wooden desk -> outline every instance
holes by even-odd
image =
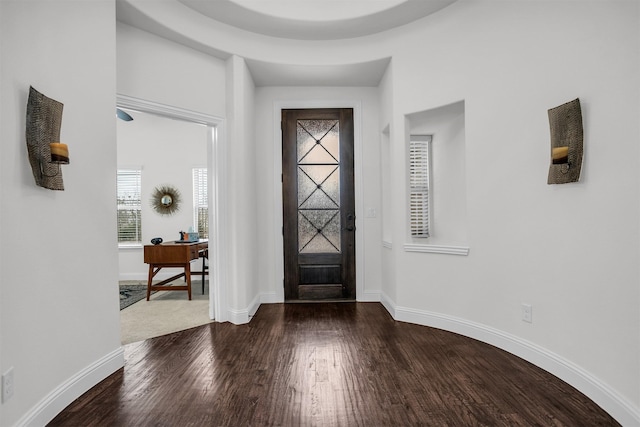
[[[144,245],[144,262],[149,264],[149,272],[146,298],[148,302],[152,290],[186,290],[188,293],[188,299],[191,300],[191,279],[190,262],[199,258],[199,253],[208,249],[208,240],[199,240],[201,241],[190,243],[183,243],[169,242],[156,245]],[[152,281],[155,276],[162,268],[183,268],[183,272],[160,282],[154,285]],[[181,277],[185,277],[186,285],[165,286],[169,283]]]

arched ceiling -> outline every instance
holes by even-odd
[[[451,4],[457,0],[214,0],[177,0],[182,4],[206,17],[244,30],[269,36],[302,40],[331,40],[358,37],[373,34],[401,26],[431,14]]]
[[[280,38],[289,46],[297,41],[325,42],[330,43],[351,40],[348,44],[354,46],[355,38],[372,35],[403,26],[432,14],[456,2],[458,0],[116,0],[117,20],[226,60],[231,54],[240,54],[245,57],[248,66],[258,86],[285,86],[298,85],[321,86],[377,86],[390,61],[388,56],[380,56],[335,62],[330,64],[302,62],[292,64],[290,60],[265,59],[263,55],[244,55],[233,50],[232,41],[240,33]],[[220,35],[224,28],[237,30],[228,32],[229,37]]]

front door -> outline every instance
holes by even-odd
[[[322,300],[355,300],[355,234],[353,109],[301,109],[297,110],[282,110],[283,158],[283,196],[285,279],[285,301]]]

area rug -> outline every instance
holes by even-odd
[[[145,297],[140,301],[120,311],[121,327],[121,341],[123,345],[141,341],[151,338],[191,328],[212,322],[209,311],[209,295],[208,284],[206,285],[204,295],[201,291],[201,284],[198,280],[193,282],[192,300],[188,300],[188,295],[186,291],[158,291],[152,295],[148,303]]]
[[[136,284],[120,284],[119,288],[120,296],[120,311],[127,307],[145,298],[146,298],[146,294],[147,286],[146,284],[134,283]]]

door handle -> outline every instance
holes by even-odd
[[[346,217],[347,220],[350,224],[346,226],[346,230],[349,231],[354,231],[355,229],[353,222],[355,219],[355,214],[353,213],[348,213]]]

